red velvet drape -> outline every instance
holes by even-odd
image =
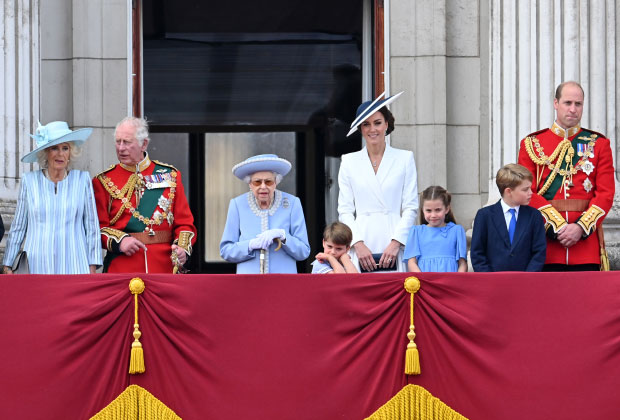
[[[575,274],[511,273],[489,274],[421,274],[422,289],[416,294],[415,321],[422,373],[408,378],[403,374],[409,317],[409,298],[403,287],[404,274],[344,275],[187,275],[142,275],[147,289],[140,297],[140,324],[147,373],[140,375],[127,375],[133,320],[133,299],[127,288],[132,275],[59,276],[1,276],[0,281],[0,419],[87,419],[104,407],[132,383],[147,389],[184,419],[361,419],[369,415],[409,382],[421,385],[471,420],[620,418],[620,398],[616,396],[620,380],[620,275],[613,273]]]

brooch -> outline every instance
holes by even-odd
[[[582,171],[587,175],[590,175],[593,171],[595,167],[592,163],[591,161],[587,160],[583,162],[581,166]]]
[[[284,198],[282,204],[283,208],[288,208],[289,206],[289,202],[287,198]]]
[[[593,187],[593,185],[589,179],[590,178],[586,178],[584,182],[583,183],[584,190],[589,193],[592,189]]]

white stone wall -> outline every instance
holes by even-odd
[[[481,66],[480,7],[478,1],[464,0],[390,0],[390,87],[392,94],[401,90],[407,91],[401,100],[395,102],[392,108],[396,119],[396,129],[392,137],[393,146],[414,150],[418,172],[418,184],[420,192],[430,185],[442,185],[453,193],[453,207],[458,221],[466,226],[470,225],[476,210],[480,207],[483,188],[480,177],[481,159]]]
[[[24,172],[30,170],[31,165],[22,164],[19,159],[31,149],[31,140],[28,135],[36,124],[39,112],[39,0],[4,0],[0,10],[0,114],[2,118],[0,122],[0,210],[7,233],[14,214],[19,188],[19,180]],[[6,238],[0,242],[0,262],[3,256]]]
[[[39,0],[5,0],[0,8],[0,114],[2,118],[0,124],[0,200],[16,200],[19,186],[18,181],[24,171],[30,170],[30,165],[25,165],[20,162],[20,158],[31,149],[31,140],[28,135],[36,124],[39,113],[39,25]]]
[[[41,120],[45,122],[56,120],[65,120],[74,128],[93,127],[93,134],[85,145],[77,167],[95,174],[116,161],[113,144],[113,131],[117,122],[128,114],[128,75],[127,58],[129,54],[127,25],[129,0],[47,0],[41,4]]]

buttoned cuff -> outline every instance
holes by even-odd
[[[595,205],[592,205],[580,216],[577,222],[578,225],[581,226],[587,236],[594,232],[596,228],[597,221],[605,215],[605,212],[599,207]]]
[[[552,205],[548,204],[538,209],[545,219],[545,230],[548,231],[550,227],[553,233],[553,234],[557,234],[559,230],[567,224],[566,220],[562,216]]]

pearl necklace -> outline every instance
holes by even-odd
[[[67,177],[68,173],[69,172],[65,170],[62,178],[58,180],[53,180],[49,174],[49,171],[45,169],[43,169],[43,173],[46,178],[51,181],[55,183],[57,183],[63,180]]]

